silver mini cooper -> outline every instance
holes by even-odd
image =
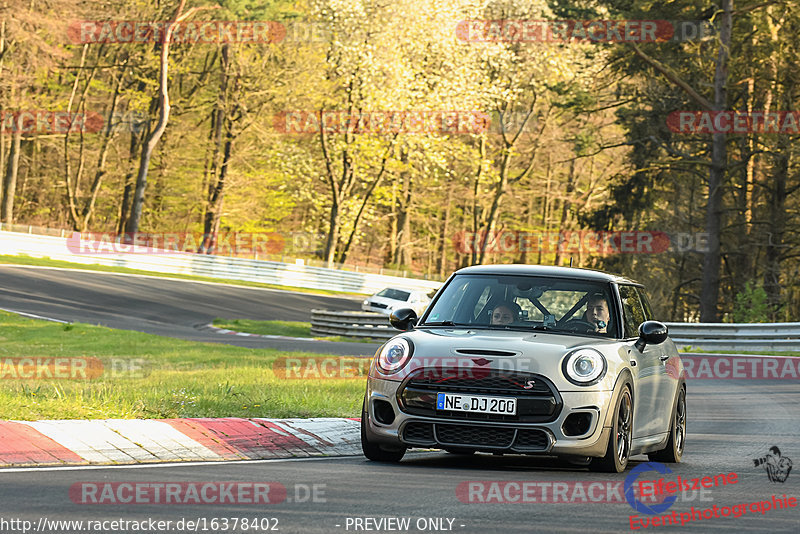
[[[498,265],[469,267],[455,272],[440,290],[420,320],[411,309],[395,310],[389,320],[401,333],[380,347],[371,363],[361,423],[362,449],[370,461],[399,462],[408,448],[436,448],[458,453],[484,452],[557,456],[599,471],[623,472],[631,455],[646,453],[652,461],[680,462],[684,450],[686,431],[686,389],[682,364],[665,325],[654,320],[643,286],[626,278],[590,270],[540,266]]]

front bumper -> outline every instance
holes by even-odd
[[[397,399],[397,394],[402,382],[375,378],[370,378],[368,382],[366,407],[368,412],[366,429],[371,440],[390,446],[455,449],[468,449],[492,452],[552,455],[567,455],[601,457],[605,454],[611,427],[604,426],[609,408],[612,404],[613,391],[571,391],[557,392],[563,402],[557,415],[547,422],[491,421],[474,418],[416,415],[403,410]],[[586,431],[578,435],[566,435],[565,424],[571,414],[589,414],[591,418]]]

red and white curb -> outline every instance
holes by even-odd
[[[322,456],[344,456],[361,454],[359,419],[333,418],[299,419],[186,418],[185,419],[131,420],[118,419],[96,420],[0,421],[0,466],[84,465],[89,464],[132,464],[156,462],[214,461]]]
[[[269,335],[240,332],[217,327],[210,323],[202,326],[203,329],[210,330],[218,334],[227,335],[232,335],[244,337],[253,337],[267,339],[300,340],[301,341],[327,341],[313,338],[306,338],[286,336],[276,335]]]

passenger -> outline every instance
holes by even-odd
[[[610,318],[610,314],[608,304],[603,294],[599,293],[595,293],[588,298],[586,311],[582,318],[593,325],[596,333],[607,333],[607,329]]]

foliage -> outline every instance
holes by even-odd
[[[700,109],[692,95],[653,67],[655,60],[705,99],[713,100],[722,1],[536,0],[270,0],[187,1],[187,6],[220,9],[195,11],[190,21],[270,21],[287,31],[273,42],[173,43],[169,51],[171,119],[151,161],[140,229],[143,233],[214,230],[322,234],[319,245],[299,257],[376,268],[398,265],[417,275],[444,276],[454,269],[478,262],[568,264],[623,273],[648,285],[659,318],[697,320],[703,296],[708,220],[718,218],[721,262],[717,310],[733,310],[747,287],[764,288],[768,320],[800,320],[800,243],[798,146],[789,135],[746,133],[726,135],[719,212],[708,215],[712,136],[675,133],[665,121],[671,112]],[[0,50],[0,109],[89,110],[118,125],[113,131],[63,134],[38,131],[22,136],[15,165],[13,131],[0,130],[0,193],[12,189],[13,222],[58,228],[116,232],[126,221],[143,139],[159,115],[157,93],[160,43],[146,42],[80,44],[67,38],[71,20],[167,20],[178,0],[110,0],[102,3],[50,0],[43,2],[9,1],[0,10],[5,23]],[[728,110],[793,110],[799,97],[800,8],[789,1],[736,0],[726,86]],[[474,41],[462,38],[467,22],[501,20],[705,20],[709,34],[693,39],[633,44],[580,41],[524,42],[489,38],[470,25]],[[357,115],[378,112],[463,112],[492,118],[488,130],[401,132],[366,130],[288,133],[281,126],[281,114],[325,110]],[[653,254],[601,254],[584,247],[559,251],[545,243],[575,230],[661,232],[670,236],[670,249]],[[521,236],[536,246],[480,247],[480,235]]]
[[[749,282],[747,282],[742,292],[737,293],[734,307],[732,315],[733,322],[740,323],[758,323],[769,322],[770,308],[767,298],[767,294],[762,285],[753,285]]]

